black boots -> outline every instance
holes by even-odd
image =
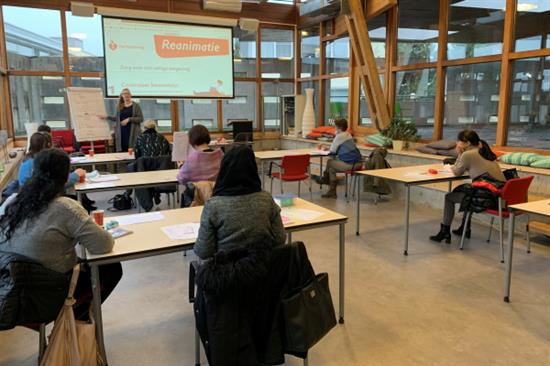
[[[466,213],[464,213],[462,220],[461,226],[458,228],[452,231],[453,234],[458,236],[462,236],[462,235],[464,228],[466,228],[465,237],[470,239],[471,235],[471,214],[468,221],[465,225],[465,223]]]
[[[440,242],[445,239],[445,243],[450,244],[451,240],[450,226],[448,225],[441,224],[441,227],[439,233],[433,236],[430,236],[430,240],[438,242]]]
[[[330,183],[329,177],[328,170],[325,170],[324,175],[320,177],[316,177],[315,180],[318,184],[322,185],[326,185]]]
[[[329,189],[326,193],[321,196],[323,198],[332,198],[336,199],[337,197],[336,189],[337,187],[337,182],[330,182]]]

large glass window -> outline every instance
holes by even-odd
[[[514,63],[512,78],[512,88],[510,113],[508,129],[508,145],[544,149],[550,149],[550,57],[545,58],[537,58],[517,60]]]
[[[506,1],[494,1],[462,0],[451,4],[449,12],[449,23],[447,55],[448,59],[456,59],[490,55],[496,55],[502,53],[503,29]]]
[[[325,51],[326,61],[326,74],[347,73],[349,69],[349,65],[350,47],[349,37],[343,37],[326,43]]]
[[[319,95],[319,85],[320,85],[318,81],[309,81],[305,82],[301,82],[300,85],[300,94],[305,96],[306,94],[306,89],[310,88],[314,89],[313,96],[313,107],[314,109],[316,126],[320,126],[321,124],[318,117],[319,115],[318,105]]]
[[[518,1],[517,6],[517,14],[515,28],[515,51],[524,51],[545,48],[550,48],[550,1],[546,0],[529,0],[528,2]]]
[[[434,113],[435,93],[436,73],[436,69],[424,69],[422,70],[413,70],[400,72],[396,73],[396,90],[395,115],[407,120],[414,122],[417,126],[419,135],[423,138],[431,138],[433,133]]]
[[[248,120],[253,121],[254,128],[257,128],[256,110],[256,92],[257,86],[256,82],[235,82],[235,99],[222,100],[223,130],[230,130],[233,128],[227,124],[233,120]]]
[[[367,27],[368,25],[369,35],[374,55],[378,69],[379,68],[385,69],[386,38],[386,14],[384,13],[368,21]]]
[[[361,87],[360,88],[359,112],[359,125],[369,127],[373,125],[372,119],[370,115],[369,108],[364,91],[364,88],[362,82],[360,82]],[[379,74],[379,78],[383,88],[385,88],[385,78],[384,74]]]
[[[320,40],[319,26],[317,25],[312,27],[301,30],[301,70],[300,77],[304,78],[319,75],[320,59],[320,49],[321,45]]]
[[[64,89],[65,85],[63,77],[41,76],[10,76],[10,89],[12,113],[14,128],[16,135],[25,135],[25,123],[30,123],[34,122],[50,124],[57,128],[64,128],[68,127],[68,121],[67,108],[65,104],[65,96]]]
[[[187,130],[198,123],[205,125],[208,129],[218,130],[217,122],[218,116],[217,100],[207,99],[195,99],[193,100],[178,100],[179,126],[179,130]]]
[[[101,16],[97,15],[90,17],[73,16],[71,12],[66,12],[66,17],[68,44],[69,62],[72,71],[83,72],[104,71],[103,46]]]
[[[261,70],[263,78],[294,78],[294,34],[293,30],[265,28],[261,28],[261,58],[262,56]]]
[[[404,65],[418,63],[434,62],[437,61],[438,42],[439,29],[438,31],[439,15],[439,1],[400,0],[399,3],[399,12],[397,55],[397,61],[398,65]]]
[[[257,56],[256,43],[256,39],[257,33],[244,30],[236,26],[233,30],[233,39],[234,61],[234,72],[236,77],[256,77],[256,60]]]
[[[349,82],[349,78],[347,77],[341,78],[327,79],[326,82],[325,107],[325,120],[328,125],[332,124],[333,120],[339,118],[348,118],[348,104]]]
[[[262,88],[263,118],[265,130],[269,130],[278,129],[280,126],[280,96],[287,95],[294,95],[294,87],[293,83],[262,82]]]
[[[486,63],[456,66],[447,68],[445,103],[445,113],[443,134],[446,139],[455,139],[459,131],[467,128],[476,130],[481,137],[491,143],[495,143],[499,96],[500,62]]]
[[[25,7],[3,6],[4,31],[5,33],[8,62],[9,69],[24,70],[36,70],[59,71],[63,71],[63,51],[61,35],[61,18],[60,11],[56,10],[37,9]]]

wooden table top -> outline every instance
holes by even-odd
[[[81,160],[75,160],[71,159],[71,165],[75,166],[82,165],[102,164],[118,162],[126,162],[135,160],[135,154],[130,155],[126,152],[122,152],[120,153],[107,153],[95,154],[92,158],[88,155],[85,156],[85,159]]]
[[[299,155],[308,154],[312,156],[323,156],[328,155],[329,152],[316,149],[293,149],[289,150],[275,150],[259,151],[255,152],[256,159],[264,160],[281,159],[285,156],[294,155]]]
[[[444,167],[443,164],[430,164],[426,165],[412,166],[394,168],[358,171],[357,174],[382,178],[407,184],[413,184],[454,180],[467,179],[470,177],[466,174],[461,176],[456,176],[451,172],[443,171]],[[434,169],[438,171],[437,175],[429,173],[429,169]]]
[[[171,183],[177,183],[177,179],[178,169],[171,169],[169,170],[164,170],[140,172],[113,174],[119,178],[118,180],[102,183],[93,183],[89,182],[83,183],[77,183],[74,189],[78,192],[82,192],[100,189],[120,189],[144,185],[166,184]]]
[[[508,207],[517,210],[529,213],[541,215],[550,217],[550,199],[544,199],[546,200],[541,200],[524,203],[520,204],[511,205]]]

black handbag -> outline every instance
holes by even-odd
[[[305,353],[327,334],[332,328],[336,326],[336,316],[329,288],[328,273],[320,273],[298,291],[282,300],[283,315],[285,326],[285,352],[290,354]]]
[[[110,210],[114,210],[118,211],[127,210],[134,208],[134,202],[132,198],[128,195],[124,194],[117,194],[107,202],[111,204],[112,204],[112,208],[108,209]]]

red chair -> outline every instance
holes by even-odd
[[[106,140],[95,140],[97,141],[93,141],[93,146],[95,154],[96,153],[106,153],[106,150],[107,144]],[[92,147],[92,142],[88,141],[82,141],[80,144],[80,151],[85,154],[88,154],[89,151]]]
[[[349,203],[349,193],[350,187],[349,187],[351,184],[351,189],[352,197],[355,197],[355,193],[358,177],[359,176],[355,173],[358,171],[363,170],[364,164],[363,160],[362,162],[355,163],[352,169],[344,171],[345,177],[345,194],[346,202]],[[352,177],[349,180],[348,177]]]
[[[504,263],[504,246],[503,242],[504,228],[504,219],[509,218],[510,214],[509,210],[506,208],[510,205],[524,203],[528,201],[528,191],[531,183],[534,178],[532,175],[527,177],[511,179],[507,181],[501,190],[498,199],[498,210],[489,209],[483,212],[484,213],[491,215],[491,220],[488,238],[486,242],[490,242],[494,218],[499,216],[499,226],[501,258],[501,263]],[[527,252],[530,253],[529,217],[526,213],[526,225],[527,247]],[[462,251],[464,242],[466,230],[463,230],[460,247]],[[471,219],[472,212],[466,212],[466,222]],[[518,212],[515,213],[516,216],[524,214],[524,212]]]
[[[52,138],[53,146],[62,149],[67,153],[70,154],[75,151],[74,146],[74,138],[73,131],[69,129],[64,130],[52,130],[51,134]]]
[[[300,185],[301,181],[306,180],[310,178],[310,154],[305,154],[303,155],[290,155],[284,156],[280,165],[272,161],[270,165],[271,191],[273,193],[273,179],[280,179],[280,188],[282,194],[283,192],[283,181],[298,181],[298,196],[300,196]],[[279,168],[279,172],[272,172],[272,168],[273,164]],[[310,179],[309,189],[311,198],[312,200],[312,184]]]

